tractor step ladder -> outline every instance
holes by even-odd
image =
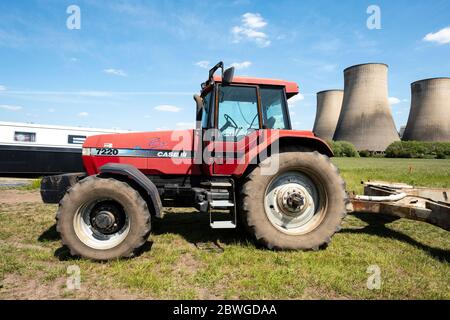
[[[229,196],[229,200],[211,200],[209,203],[210,227],[213,229],[232,229],[236,228],[236,221],[237,219],[236,214],[236,210],[234,188],[234,184],[231,182],[208,182],[208,186],[213,189],[227,189]],[[231,220],[214,220],[214,215],[217,214],[212,212],[212,209],[221,210],[228,210]]]
[[[207,186],[213,188],[229,188],[233,187],[233,184],[229,182],[220,182],[208,181],[206,182],[202,182],[201,184],[205,186]]]

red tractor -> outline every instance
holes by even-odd
[[[241,222],[258,242],[270,249],[316,250],[330,242],[331,238],[339,229],[346,212],[347,197],[344,182],[329,158],[333,155],[328,145],[308,131],[292,131],[287,100],[300,92],[296,83],[278,80],[234,77],[234,68],[225,70],[221,62],[210,70],[208,80],[202,84],[200,95],[195,95],[196,107],[196,129],[190,130],[100,135],[87,138],[83,146],[82,157],[86,173],[46,177],[42,181],[41,194],[45,203],[60,203],[57,215],[57,229],[64,245],[70,249],[71,254],[97,260],[104,260],[134,256],[147,240],[151,230],[151,217],[163,218],[163,206],[180,207],[196,207],[199,211],[210,215],[210,227],[216,229],[234,228]],[[221,76],[214,75],[220,69]]]

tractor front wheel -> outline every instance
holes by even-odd
[[[258,242],[271,249],[284,250],[317,250],[331,241],[331,237],[339,230],[346,211],[347,196],[345,190],[345,184],[340,176],[337,168],[330,162],[329,158],[317,152],[306,152],[301,149],[294,148],[278,154],[279,168],[276,173],[265,173],[264,168],[269,166],[268,161],[274,161],[271,157],[262,162],[247,178],[242,187],[241,202],[241,211],[247,228],[254,236]]]
[[[80,181],[69,190],[61,201],[57,215],[57,230],[61,237],[63,244],[69,248],[72,255],[79,256],[95,260],[106,260],[132,257],[145,243],[150,232],[151,217],[146,203],[139,193],[125,182],[110,178],[106,179],[93,176]]]

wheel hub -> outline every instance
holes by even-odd
[[[130,230],[130,222],[127,213],[119,202],[112,199],[104,198],[106,199],[99,199],[94,202],[86,203],[79,208],[74,216],[73,226],[77,236],[83,243],[91,248],[99,250],[107,250],[113,248],[122,242],[127,236]]]
[[[93,218],[93,225],[97,228],[101,230],[105,230],[106,231],[111,229],[116,224],[114,215],[110,212],[106,211],[101,211],[94,217]]]
[[[102,203],[94,207],[90,215],[90,222],[93,229],[100,233],[104,235],[110,235],[115,233],[119,231],[123,227],[124,223],[124,218],[122,213],[120,209],[113,203]]]
[[[320,194],[313,179],[304,173],[294,170],[283,173],[274,178],[269,184],[265,192],[265,211],[268,218],[272,225],[285,234],[296,235],[308,233],[314,227],[321,217],[321,201]]]
[[[308,201],[303,189],[297,186],[293,185],[286,185],[279,190],[277,194],[277,198],[278,204],[282,211],[286,214],[290,216],[297,216],[302,214],[308,206]]]

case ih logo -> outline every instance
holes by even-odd
[[[157,157],[166,158],[186,158],[188,157],[188,153],[183,151],[179,151],[171,152],[159,151],[161,152],[157,152]]]

